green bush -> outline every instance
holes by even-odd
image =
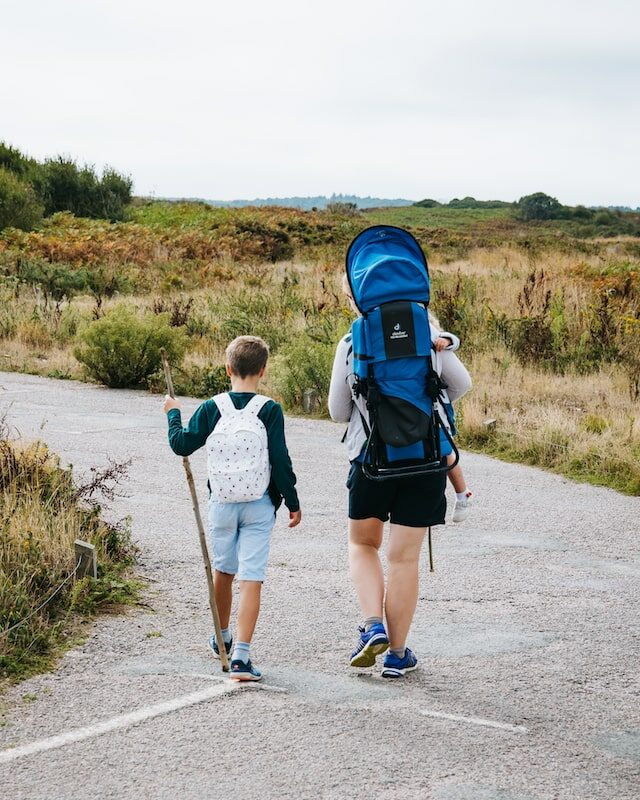
[[[132,180],[108,168],[99,178],[92,166],[79,167],[72,159],[60,156],[54,159],[48,159],[38,167],[33,179],[34,187],[44,202],[46,214],[50,215],[60,211],[70,211],[77,216],[106,219],[113,221],[123,219],[126,207],[131,200]]]
[[[283,349],[274,357],[271,369],[271,381],[287,409],[297,409],[301,407],[305,390],[310,389],[316,391],[321,407],[326,405],[336,344],[315,342],[304,335],[296,341]]]
[[[176,394],[199,398],[208,398],[230,390],[230,383],[224,365],[212,365],[202,366],[191,364],[176,368],[173,372],[173,381]],[[150,390],[159,393],[166,393],[166,384],[163,370],[159,370],[148,379],[147,384]]]
[[[125,306],[117,306],[112,312],[87,326],[79,335],[79,344],[75,350],[75,356],[85,367],[92,378],[112,388],[141,387],[161,365],[161,348],[166,349],[170,362],[179,363],[184,355],[186,340],[183,330],[171,327],[166,315],[147,314],[142,318],[137,317],[132,310]]]
[[[192,365],[186,369],[177,370],[176,383],[179,393],[200,398],[208,398],[220,393],[230,390],[230,382],[224,365],[214,365],[203,366]]]
[[[478,280],[472,277],[464,275],[458,270],[454,276],[435,272],[432,284],[432,297],[431,310],[439,320],[442,330],[453,332],[460,337],[467,352],[474,349],[480,349],[486,345],[485,337],[482,332],[485,324],[485,314],[480,298],[482,288]]]
[[[542,192],[537,192],[533,194],[521,197],[517,203],[518,215],[523,221],[556,219],[562,217],[564,208],[557,199]]]
[[[434,199],[428,198],[423,199],[423,200],[415,202],[413,205],[417,207],[430,208],[434,208],[439,207],[443,204]]]
[[[38,168],[38,163],[33,159],[26,157],[16,148],[14,148],[4,142],[0,142],[0,167],[5,169],[21,179],[28,181],[32,178]]]
[[[256,335],[262,337],[273,351],[277,350],[280,346],[291,339],[296,316],[302,309],[302,300],[295,287],[283,285],[281,290],[277,293],[260,292],[243,290],[224,299],[215,306],[215,312],[220,320],[216,335],[217,343],[224,346],[235,337],[242,335]]]
[[[7,169],[0,165],[0,229],[10,226],[25,230],[29,230],[38,224],[42,219],[43,209],[32,187]]]
[[[73,297],[87,287],[87,273],[83,270],[75,270],[64,264],[53,264],[45,260],[20,259],[16,268],[16,275],[20,281],[34,287],[38,287],[41,291],[45,306],[47,309],[51,301],[59,309],[63,302],[69,302]]]

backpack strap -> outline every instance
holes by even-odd
[[[258,394],[256,394],[243,409],[244,412],[250,413],[257,417],[260,412],[264,406],[272,398]]]
[[[232,414],[237,411],[235,406],[228,393],[225,392],[214,396],[213,399],[219,411],[221,416]]]

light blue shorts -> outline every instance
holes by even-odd
[[[275,521],[275,509],[269,495],[265,494],[261,499],[242,503],[222,503],[209,499],[209,527],[212,545],[214,567],[217,571],[237,575],[238,580],[264,581],[269,553],[271,534]]]

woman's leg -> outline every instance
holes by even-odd
[[[418,599],[419,557],[426,528],[418,528],[391,524],[388,554],[388,570],[387,591],[385,603],[385,613],[391,650],[404,649]]]
[[[374,617],[383,617],[384,584],[384,576],[378,552],[382,542],[383,532],[383,522],[375,517],[361,520],[349,520],[349,562],[351,578],[355,588],[362,613],[364,619]]]

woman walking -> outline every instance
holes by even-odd
[[[338,343],[333,367],[328,403],[330,415],[335,422],[348,422],[346,441],[351,466],[347,482],[349,493],[349,567],[363,618],[358,642],[349,662],[356,667],[372,667],[378,655],[386,652],[382,676],[397,679],[417,667],[417,658],[406,644],[417,602],[420,552],[427,527],[444,523],[446,508],[445,492],[446,471],[373,481],[362,470],[367,440],[371,427],[366,399],[354,389],[354,354],[351,332]],[[466,369],[449,348],[433,352],[432,359],[435,370],[447,386],[445,401],[454,402],[471,388],[471,380]],[[383,538],[383,526],[390,520],[390,533],[387,552],[388,572],[386,585],[379,553]],[[343,287],[353,310],[359,314],[349,284],[346,280]],[[440,334],[434,327],[431,331],[433,341]]]

